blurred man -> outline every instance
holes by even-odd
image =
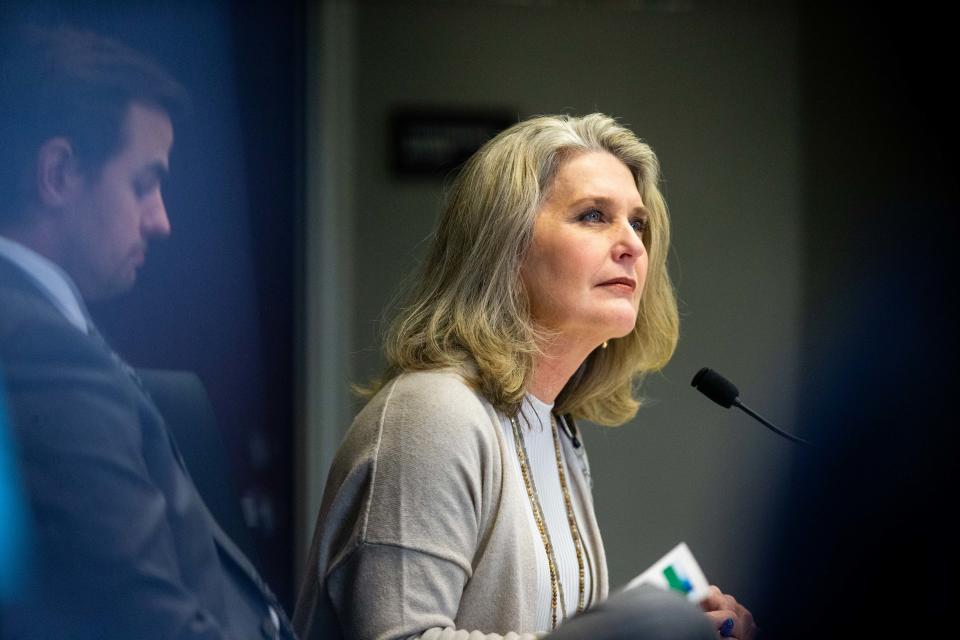
[[[250,564],[217,525],[198,494],[164,422],[130,368],[105,345],[83,302],[115,295],[132,288],[151,241],[171,233],[161,190],[174,138],[172,119],[186,103],[185,90],[155,64],[115,42],[71,30],[48,31],[21,31],[0,41],[0,356],[5,371],[10,414],[34,527],[33,579],[17,601],[0,611],[0,636],[20,638],[285,638],[294,636],[277,602]]]

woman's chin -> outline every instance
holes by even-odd
[[[595,343],[598,347],[605,341],[612,340],[630,335],[634,330],[637,316],[632,309],[616,309],[600,314],[596,313],[579,315],[577,322],[554,328],[559,336],[572,344]],[[545,322],[540,325],[549,327]]]
[[[636,325],[637,315],[635,310],[631,309],[629,313],[625,313],[616,319],[616,321],[611,323],[610,339],[621,338],[626,336],[633,332]]]
[[[633,332],[635,325],[635,318],[628,323],[626,322],[615,325],[610,327],[609,331],[605,335],[607,336],[600,342],[612,340],[625,337],[629,335]]]

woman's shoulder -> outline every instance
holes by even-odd
[[[415,401],[429,401],[437,398],[456,399],[462,401],[483,402],[482,397],[470,386],[463,372],[457,369],[449,368],[431,370],[403,372],[390,382],[395,387],[394,396],[398,395],[406,400]]]
[[[427,428],[437,436],[447,431],[462,435],[465,429],[488,433],[488,426],[495,421],[496,415],[491,406],[478,392],[474,390],[456,369],[441,369],[425,371],[405,372],[386,383],[363,411],[365,421],[375,421],[385,428],[401,427],[405,430],[421,428]]]

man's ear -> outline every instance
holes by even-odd
[[[64,206],[75,198],[83,184],[84,178],[79,169],[77,158],[70,141],[63,137],[56,137],[47,140],[39,149],[37,156],[35,179],[38,199],[41,204],[48,207],[56,208]]]

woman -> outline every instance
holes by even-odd
[[[604,550],[593,511],[587,460],[573,416],[612,426],[632,419],[639,405],[633,391],[640,377],[663,366],[673,353],[678,333],[676,302],[665,265],[669,236],[666,206],[658,190],[658,161],[650,148],[605,115],[542,117],[519,123],[492,139],[467,162],[455,181],[411,302],[394,321],[385,344],[387,374],[348,432],[330,471],[295,623],[304,637],[389,638],[547,632],[606,597],[608,586]],[[718,630],[727,636],[750,637],[753,626],[748,612],[717,590],[705,605]]]

